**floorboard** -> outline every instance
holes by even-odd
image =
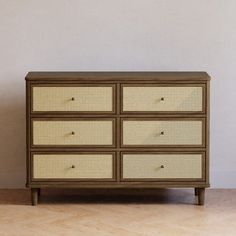
[[[58,190],[48,189],[42,190],[39,205],[35,207],[31,206],[29,189],[24,189],[10,190],[2,189],[0,192],[0,236],[50,236],[54,235],[61,236],[73,235],[78,236],[156,236],[186,236],[236,236],[236,189],[210,189],[206,190],[206,199],[205,206],[200,206],[196,205],[197,200],[192,189],[174,189],[146,190],[145,192],[141,190],[131,190],[124,195],[121,191],[101,190],[96,190],[90,191],[71,189],[64,190],[62,189]]]

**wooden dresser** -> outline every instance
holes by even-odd
[[[32,198],[32,204],[37,205],[40,188],[68,188],[120,188],[124,189],[131,188],[194,188],[199,205],[203,205],[205,188],[209,186],[209,97],[210,89],[209,85],[210,77],[206,72],[29,72],[26,77],[27,139],[27,187],[31,188]]]

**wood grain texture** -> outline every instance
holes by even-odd
[[[54,190],[43,189],[38,207],[30,207],[30,191],[26,189],[10,189],[6,190],[0,189],[0,235],[5,236],[75,236],[73,235],[89,236],[93,235],[100,236],[152,236],[156,235],[171,236],[177,235],[186,236],[232,236],[236,235],[236,229],[235,225],[236,219],[236,189],[206,189],[206,205],[202,207],[197,206],[197,197],[194,197],[191,189],[172,189],[144,190],[137,189],[128,191],[106,189],[102,190],[52,189]]]
[[[180,188],[184,187],[193,188],[199,188],[199,202],[204,204],[204,194],[200,194],[207,187],[209,187],[209,117],[210,97],[209,84],[210,76],[205,72],[29,72],[26,77],[26,93],[27,145],[27,177],[26,186],[33,189],[50,188],[75,188],[92,189],[96,188],[103,189],[122,189],[125,193],[129,189],[147,188],[157,189],[165,187],[173,187]],[[83,181],[68,178],[54,179],[34,179],[32,174],[33,172],[33,155],[41,155],[60,154],[62,155],[88,153],[88,152],[99,153],[113,153],[113,161],[112,166],[113,170],[113,174],[112,178],[108,180],[100,179],[87,179]],[[201,155],[202,159],[200,171],[203,178],[191,178],[169,178],[157,179],[129,179],[122,179],[122,155],[127,154],[131,155],[144,153],[148,154],[154,153],[163,154],[172,154]],[[34,132],[33,127],[33,121],[46,122],[60,122],[64,121],[72,123],[75,121],[102,121],[112,121],[112,135],[109,145],[103,143],[99,145],[95,142],[89,142],[89,145],[76,141],[65,144],[65,140],[56,144],[48,144],[33,145]],[[178,123],[175,127],[181,130],[183,139],[185,136],[185,141],[177,144],[175,143],[180,139],[175,137],[171,142],[154,144],[149,142],[143,144],[143,142],[132,145],[124,145],[123,132],[123,122],[132,120],[140,122],[141,120],[148,121],[158,121],[163,122],[167,120],[171,122],[179,121],[200,122],[200,127],[196,136],[196,132],[191,132],[195,139],[198,138],[198,142],[190,142],[187,131],[183,129]],[[100,98],[107,93],[99,93],[98,99],[92,99],[94,104],[99,103],[91,108],[62,109],[34,111],[33,106],[34,101],[33,90],[35,87],[40,88],[46,87],[49,88],[71,89],[83,88],[87,89],[94,88],[111,88],[112,93],[104,100],[104,104],[109,102],[109,109],[101,109]],[[154,110],[153,104],[144,104],[141,109],[137,108],[140,104],[136,103],[129,105],[129,110],[123,110],[124,96],[123,87],[132,88],[151,88],[154,95],[160,93],[160,91],[153,91],[158,88],[163,88],[164,96],[173,101],[170,103],[178,102],[178,96],[182,105],[178,105],[171,108],[171,103],[165,108],[164,106]],[[108,135],[105,128],[99,131],[93,128],[89,130],[86,127],[85,132],[87,135],[87,141],[99,140],[104,143]],[[194,88],[197,90],[186,95],[184,91]],[[174,93],[171,91],[166,91],[170,88],[176,91],[181,88],[185,90]],[[141,102],[146,102],[145,97],[140,92]],[[145,127],[139,134],[144,134],[147,130]],[[138,136],[133,129],[133,135],[137,140]],[[72,96],[86,97],[86,94],[82,96],[76,92],[77,94]],[[144,109],[142,108],[150,105],[150,109]],[[101,138],[95,138],[101,133]],[[136,130],[140,129],[139,123]],[[46,132],[51,131],[47,127]],[[36,202],[33,197],[32,203]]]
[[[38,189],[36,188],[32,188],[31,191],[31,201],[33,206],[36,206],[38,203]]]
[[[200,205],[204,205],[205,201],[205,188],[198,188],[197,192],[198,194],[197,193],[198,199],[198,204]]]
[[[93,80],[97,81],[112,80],[118,80],[122,81],[127,80],[156,80],[165,81],[167,80],[172,81],[185,80],[189,81],[193,80],[198,81],[206,81],[210,79],[210,76],[205,72],[145,72],[139,71],[141,72],[29,72],[26,76],[26,80],[33,80],[31,81],[38,80],[59,80],[57,81],[63,80],[67,81],[72,80]]]

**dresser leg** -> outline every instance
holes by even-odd
[[[194,192],[195,196],[198,196],[199,195],[198,188],[194,188]]]
[[[198,188],[198,205],[204,205],[205,199],[205,188]]]
[[[32,188],[31,191],[31,201],[33,206],[37,205],[38,201],[38,189],[36,188]]]

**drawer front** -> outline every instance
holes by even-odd
[[[129,120],[127,119],[122,121],[122,146],[133,146],[131,145],[139,146],[163,146],[167,145],[174,146],[199,146],[201,147],[205,145],[204,129],[205,125],[203,120],[143,120],[139,119],[133,120]]]
[[[33,145],[47,145],[51,146],[56,145],[65,145],[85,146],[89,145],[96,146],[114,146],[115,133],[114,129],[115,125],[115,119],[109,119],[104,120],[100,119],[101,120],[84,120],[68,121],[62,120],[32,120],[33,131],[33,139],[32,141]]]
[[[34,179],[83,179],[114,179],[113,166],[113,154],[34,154],[32,157],[33,170],[32,177]]]
[[[114,93],[115,87],[112,85],[108,86],[104,85],[96,86],[78,86],[73,87],[54,87],[34,86],[32,89],[33,98],[32,105],[32,112],[79,112],[114,112]]]
[[[123,112],[202,112],[205,110],[203,102],[204,92],[204,86],[191,86],[193,87],[186,86],[180,87],[176,87],[164,86],[166,87],[158,86],[125,86],[125,84],[122,88],[123,94]]]
[[[171,179],[204,179],[204,173],[203,169],[204,165],[203,160],[203,154],[124,154],[122,158],[122,178],[125,179]]]

